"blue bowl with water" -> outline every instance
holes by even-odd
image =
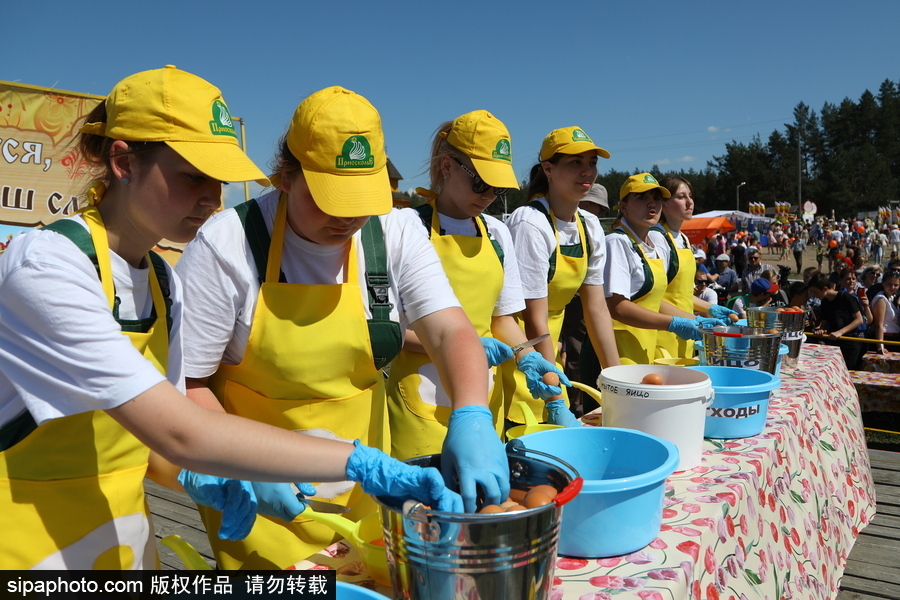
[[[672,442],[635,430],[607,427],[582,427],[551,430],[526,435],[519,438],[527,448],[537,450],[559,458],[573,466],[584,480],[581,492],[564,507],[558,549],[560,555],[584,558],[597,558],[625,555],[643,548],[657,537],[661,526],[666,478],[674,472],[679,463],[678,449]]]
[[[338,600],[385,600],[385,596],[363,587],[349,583],[338,581],[336,583],[336,596]]]
[[[704,438],[729,439],[750,437],[760,434],[765,426],[766,419],[771,392],[780,386],[781,380],[779,376],[764,371],[722,366],[704,366],[700,367],[687,367],[707,374],[715,394],[714,401],[707,409],[704,431]]]

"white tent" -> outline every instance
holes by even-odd
[[[712,217],[725,217],[730,219],[743,221],[752,220],[755,222],[770,223],[776,220],[772,218],[758,215],[754,215],[742,211],[730,210],[716,210],[694,215],[692,216],[697,218]]]

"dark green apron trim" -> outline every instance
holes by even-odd
[[[581,221],[582,229],[585,234],[584,244],[581,243],[568,245],[559,244],[560,254],[573,258],[580,258],[591,253],[591,244],[589,240],[584,218],[582,213],[575,211]],[[538,200],[534,200],[526,205],[544,214],[554,232],[556,232],[555,224],[547,208]],[[555,275],[556,267],[556,254],[554,251],[549,258],[549,265],[547,282],[549,283]]]
[[[431,222],[434,209],[432,203],[427,203],[412,209],[419,213],[420,218],[425,226],[427,232],[430,240],[432,231],[431,228]],[[487,226],[486,220],[483,215],[479,215],[485,230],[488,234],[488,238],[503,268],[505,255],[502,248],[497,240],[492,237]],[[440,234],[445,236],[445,231],[441,229]],[[478,238],[482,234],[478,231]]]
[[[629,238],[633,250],[641,260],[644,273],[644,281],[642,287],[629,299],[633,302],[647,294],[653,288],[654,282],[654,278],[653,273],[645,256],[637,243]],[[627,236],[628,234],[622,230],[613,229],[606,235],[620,235]]]
[[[30,412],[26,411],[18,416],[2,427],[0,427],[0,452],[8,450],[23,440],[38,427]]]
[[[678,254],[678,250],[671,237],[663,226],[658,225],[651,228],[651,230],[655,230],[662,233],[670,249],[670,258],[667,273],[667,283],[671,283],[677,274],[680,267],[680,260]]]
[[[380,369],[388,365],[402,348],[403,338],[399,323],[390,319],[392,304],[388,301],[390,284],[387,267],[387,258],[382,228],[379,217],[371,217],[361,231],[366,267],[365,279],[372,318],[367,320],[373,357],[376,368]],[[260,286],[265,282],[266,269],[271,243],[271,237],[256,199],[238,205],[235,209],[241,221],[259,276]],[[279,283],[286,283],[286,279],[282,271],[279,275]]]
[[[54,231],[66,237],[86,255],[95,267],[99,279],[100,273],[99,262],[93,241],[88,230],[71,220],[59,220],[43,227],[43,229]],[[149,252],[151,263],[157,277],[167,309],[166,326],[170,336],[173,323],[171,311],[172,304],[168,273],[163,259],[153,251]],[[132,320],[119,318],[119,311],[120,299],[115,295],[113,309],[113,316],[120,325],[123,332],[136,333],[147,333],[156,320],[156,309],[154,305],[148,318]]]

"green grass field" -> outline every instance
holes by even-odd
[[[864,426],[866,427],[866,438],[868,447],[872,449],[900,452],[900,413],[890,412],[868,412],[862,414]]]

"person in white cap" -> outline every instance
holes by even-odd
[[[450,418],[459,419],[465,411],[480,412],[484,418],[492,418],[496,430],[502,431],[504,417],[502,388],[496,366],[514,358],[513,345],[528,341],[513,317],[525,308],[515,251],[509,231],[501,221],[483,213],[493,201],[518,185],[512,165],[512,145],[507,127],[487,110],[476,110],[442,124],[434,137],[430,162],[431,189],[418,188],[417,192],[430,200],[413,210],[424,226],[439,256],[456,296],[481,337],[492,372],[489,411],[479,405],[455,411],[435,365],[411,328],[406,330],[404,347],[391,366],[388,384],[388,406],[391,435],[392,455],[401,459],[440,453]],[[556,367],[531,348],[516,353],[517,368],[525,374],[529,387],[550,396],[561,392],[560,386],[547,386],[541,379],[550,370],[562,375]]]
[[[265,484],[265,489],[291,489],[288,482],[356,478],[367,483],[383,478],[384,470],[362,456],[352,444],[312,438],[199,407],[184,396],[182,285],[164,261],[150,250],[163,238],[187,243],[221,203],[221,181],[268,180],[240,149],[229,110],[217,88],[196,76],[170,66],[125,77],[88,117],[77,142],[81,157],[94,165],[96,178],[87,194],[89,205],[78,214],[16,238],[0,259],[0,529],[0,565],[9,569],[157,569],[156,541],[144,499],[144,474],[180,490],[176,475],[196,500],[228,511],[218,535],[237,537],[245,535],[259,508],[254,490],[247,482],[222,478],[252,478],[277,483]],[[421,493],[422,501],[454,501],[438,473],[404,465],[411,484],[393,487],[396,493]],[[291,500],[302,511],[303,496]],[[193,469],[180,471],[167,461]]]
[[[274,191],[212,217],[186,249],[176,268],[185,283],[186,373],[190,397],[205,405],[222,405],[228,412],[320,438],[322,443],[389,448],[383,368],[400,352],[404,330],[411,328],[432,360],[445,386],[453,408],[441,455],[445,480],[459,486],[467,511],[473,512],[479,487],[487,503],[500,503],[509,493],[509,468],[506,454],[487,409],[489,371],[483,345],[458,301],[416,212],[393,210],[380,114],[365,97],[337,85],[313,93],[298,106],[275,160]],[[244,541],[210,540],[220,567],[228,569],[286,568],[338,539],[332,528],[312,522],[291,510],[272,518],[259,518]],[[352,508],[345,516],[356,522],[376,511],[372,490],[347,480],[318,485],[315,498]],[[215,529],[220,513],[200,507],[208,532]],[[370,449],[374,464],[407,466]],[[393,467],[382,469],[389,484]]]
[[[529,203],[515,210],[507,222],[513,237],[521,275],[526,307],[518,318],[529,340],[547,333],[549,336],[534,347],[547,361],[557,362],[559,358],[559,343],[565,309],[576,293],[580,292],[587,330],[604,366],[619,365],[619,356],[612,333],[612,324],[604,296],[605,235],[598,219],[592,214],[579,208],[579,204],[588,195],[597,176],[597,159],[610,157],[609,151],[597,146],[581,127],[572,126],[554,130],[544,137],[539,154],[539,162],[532,167],[527,195]],[[524,376],[509,362],[502,367],[507,420],[512,424],[524,423],[527,418],[521,403],[526,403],[535,420],[566,426],[581,426],[567,406],[564,394],[537,401],[530,391]]]

